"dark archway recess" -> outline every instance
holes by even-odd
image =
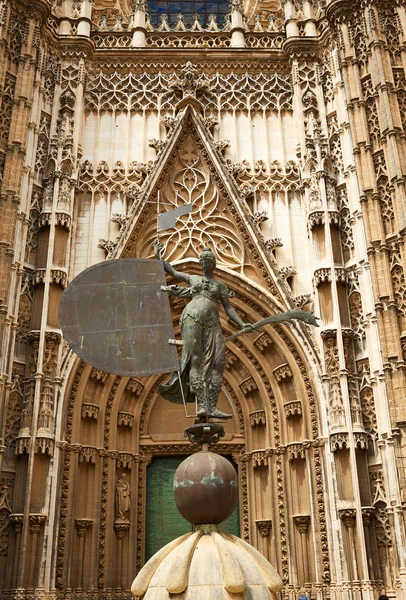
[[[229,6],[228,1],[215,2],[212,0],[189,0],[185,1],[165,0],[148,0],[148,8],[152,23],[158,26],[161,14],[167,14],[169,25],[175,25],[179,14],[182,14],[186,25],[191,26],[194,20],[194,15],[198,15],[202,27],[207,26],[211,14],[215,15],[217,24],[221,27],[224,23],[224,18],[229,12]]]

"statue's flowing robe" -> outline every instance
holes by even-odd
[[[185,308],[180,318],[180,327],[183,346],[180,362],[180,381],[178,373],[175,373],[167,383],[159,386],[158,391],[165,399],[173,403],[179,404],[183,403],[182,390],[186,402],[194,402],[195,398],[190,386],[189,378],[192,360],[197,369],[197,373],[207,387],[216,380],[217,385],[222,378],[225,362],[225,346],[221,328],[218,310],[218,302],[223,298],[228,298],[229,293],[226,285],[222,282],[215,280],[208,280],[203,276],[189,275],[189,287],[169,286],[167,291],[179,297],[191,297],[192,299]]]

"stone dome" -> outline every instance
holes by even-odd
[[[238,537],[219,531],[215,525],[202,525],[194,532],[180,537],[165,546],[152,557],[141,570],[132,584],[131,591],[134,596],[147,600],[230,600],[231,596],[235,600],[267,600],[276,599],[275,593],[283,587],[282,580],[269,562],[253,547]]]

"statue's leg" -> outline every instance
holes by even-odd
[[[220,379],[213,377],[211,381],[207,392],[208,398],[208,406],[209,408],[207,416],[215,418],[225,418],[227,419],[232,417],[232,414],[224,413],[217,408],[217,404],[219,395],[221,391],[222,385],[222,378]]]
[[[194,393],[199,409],[196,416],[206,416],[207,412],[206,391],[206,386],[203,377],[199,374],[193,374],[191,369],[189,377],[190,389]]]
[[[223,338],[222,338],[221,332],[217,334],[215,358],[212,369],[210,380],[209,380],[207,393],[208,399],[208,416],[215,418],[232,418],[231,414],[221,412],[217,407],[218,398],[222,388],[224,367],[225,367],[225,350]]]
[[[206,383],[202,369],[204,346],[203,333],[202,328],[199,323],[190,318],[187,321],[187,326],[182,333],[183,338],[185,342],[191,348],[189,362],[189,384],[191,392],[194,394],[199,408],[197,416],[206,416],[207,412],[206,389]]]

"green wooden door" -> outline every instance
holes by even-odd
[[[174,539],[192,530],[192,525],[183,518],[178,511],[174,501],[173,486],[174,474],[180,463],[184,460],[186,456],[167,456],[163,457],[154,457],[147,470],[146,537],[146,561],[162,547]],[[221,525],[221,529],[238,536],[239,532],[239,506],[235,510],[228,520]]]

